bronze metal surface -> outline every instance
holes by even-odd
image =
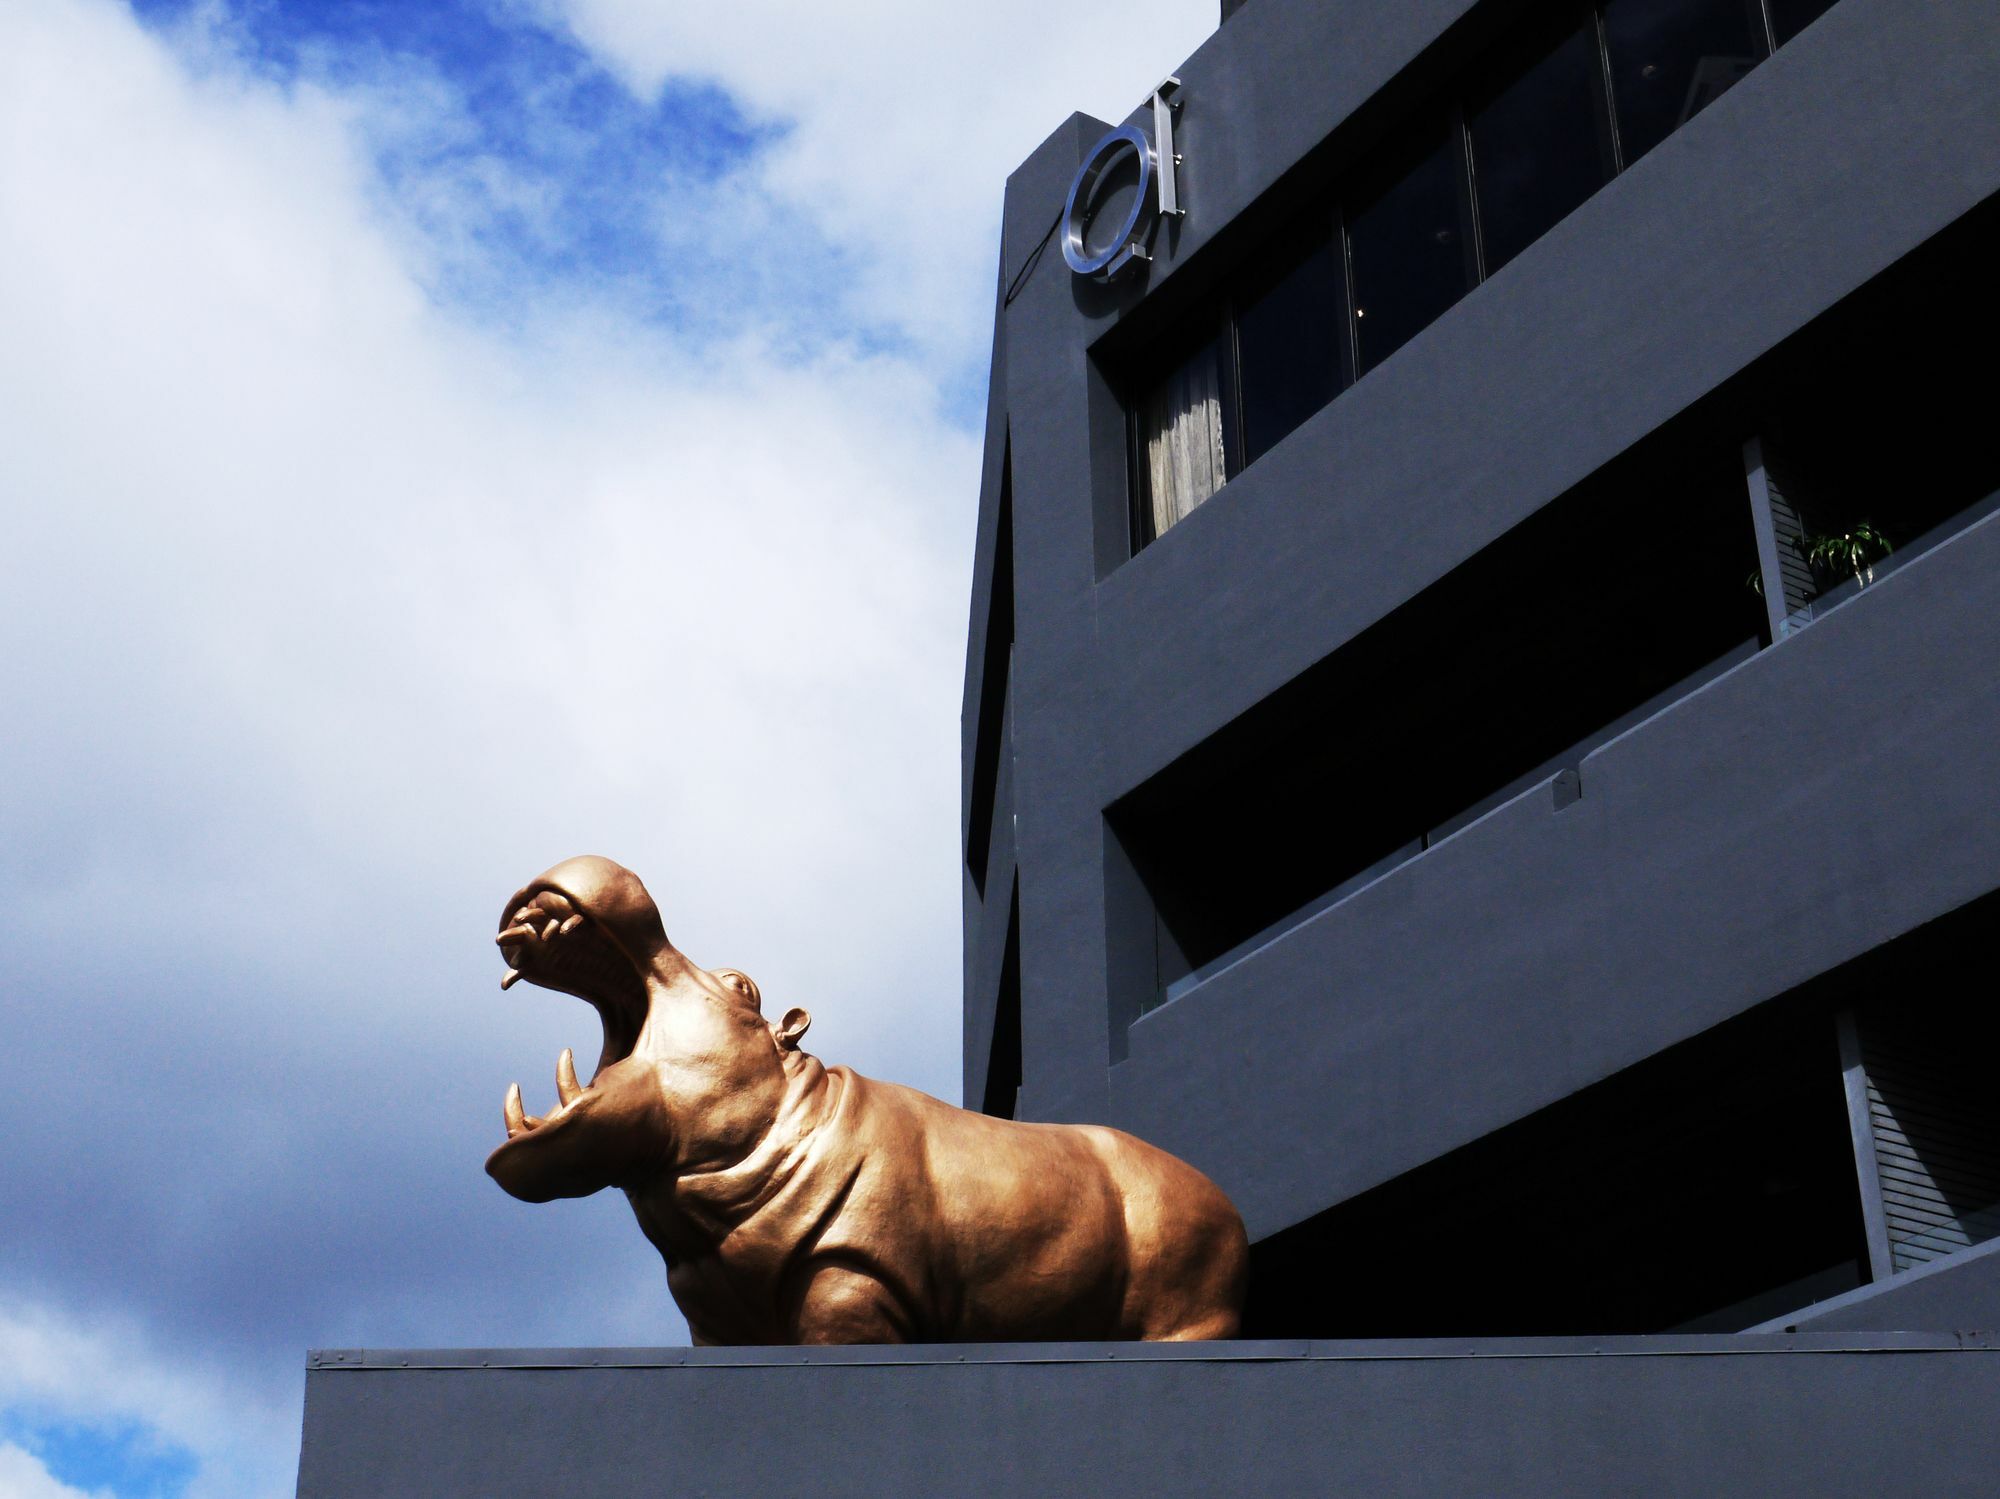
[[[1193,1167],[1125,1133],[1105,1127],[1014,1122],[962,1110],[912,1089],[826,1065],[799,1048],[811,1017],[801,1008],[767,1022],[756,983],[736,969],[702,970],[668,942],[657,908],[636,875],[607,859],[585,856],[556,865],[507,901],[498,938],[508,975],[582,997],[600,1012],[604,1046],[589,1084],[579,1083],[569,1051],[557,1061],[557,1106],[541,1118],[526,1115],[517,1085],[505,1094],[506,1139],[485,1167],[508,1193],[533,1203],[620,1187],[667,1266],[668,1284],[698,1344],[1231,1338],[1237,1331],[1248,1254],[1242,1219],[1221,1191]]]

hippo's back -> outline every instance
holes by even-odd
[[[974,1340],[1222,1338],[1234,1335],[1240,1312],[1248,1250],[1240,1217],[1221,1191],[1195,1168],[1127,1133],[1101,1126],[1015,1122],[962,1110],[906,1087],[854,1077],[866,1100],[856,1114],[872,1165],[886,1165],[879,1187],[897,1200],[904,1222],[922,1235],[923,1280],[933,1338]]]

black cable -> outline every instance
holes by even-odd
[[[1009,287],[1003,299],[1003,310],[1015,300],[1026,278],[1036,266],[1050,238],[1062,220],[1063,214],[1059,211],[1042,236]]]

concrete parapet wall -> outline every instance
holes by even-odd
[[[2000,1465],[2000,1338],[1971,1335],[1799,1335],[1392,1343],[938,1346],[915,1348],[316,1352],[309,1365],[299,1499],[587,1494],[596,1499],[667,1495],[1145,1495],[1207,1493],[1536,1496],[1569,1494],[1878,1496],[1891,1493],[1990,1494]]]

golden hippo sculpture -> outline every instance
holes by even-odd
[[[558,1107],[541,1119],[525,1115],[517,1085],[505,1095],[507,1137],[485,1168],[512,1196],[536,1203],[620,1187],[667,1266],[668,1284],[698,1344],[1231,1338],[1238,1328],[1248,1250],[1241,1218],[1220,1190],[1190,1165],[1113,1128],[1012,1122],[962,1110],[917,1091],[825,1065],[799,1048],[810,1017],[798,1008],[767,1022],[757,986],[740,971],[701,969],[669,943],[656,906],[635,874],[608,859],[570,859],[525,886],[506,904],[498,940],[509,968],[503,987],[521,978],[586,999],[602,1018],[603,1052],[588,1086],[579,1083],[569,1051],[557,1063]]]

